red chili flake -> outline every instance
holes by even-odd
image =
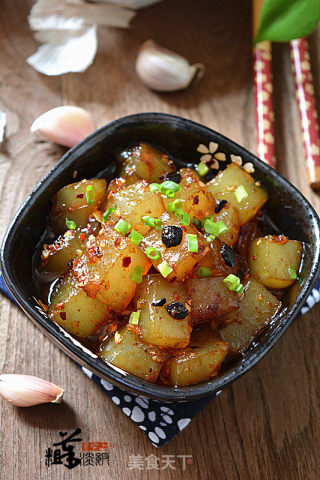
[[[102,257],[103,253],[101,251],[98,246],[95,248],[95,256],[99,258]]]
[[[84,241],[86,237],[84,233],[81,233],[79,237],[82,243],[83,241],[84,243]]]
[[[66,320],[66,313],[64,312],[59,312],[59,314],[62,320]]]
[[[115,246],[119,246],[121,242],[121,238],[119,236],[115,241]]]
[[[287,243],[288,241],[287,237],[286,237],[283,235],[275,236],[274,234],[272,237],[272,242],[276,243],[283,244],[283,245]]]
[[[122,263],[122,267],[125,268],[129,267],[129,266],[131,263],[131,257],[124,257]]]
[[[83,198],[84,196],[83,192],[82,194],[78,194],[77,193],[76,198]]]
[[[138,325],[133,325],[129,323],[128,323],[126,327],[129,330],[133,332],[138,336],[139,336],[139,329]]]
[[[98,260],[96,259],[102,257],[103,254],[100,249],[97,245],[93,245],[87,249],[87,253],[89,258],[89,262],[92,263],[94,263]]]
[[[256,255],[253,255],[252,258],[253,261],[256,260],[257,256],[256,258]]]
[[[59,308],[63,309],[65,305],[65,303],[63,302],[61,302],[55,305],[57,306],[53,307],[56,309],[61,309]]]
[[[193,196],[193,204],[199,204],[199,198],[197,194],[194,198]]]

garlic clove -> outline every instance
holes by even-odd
[[[72,147],[84,139],[96,129],[94,122],[90,113],[82,108],[73,106],[60,106],[52,109],[39,116],[33,123],[30,129],[31,132],[38,132],[45,137],[58,144],[68,147]]]
[[[136,71],[139,77],[146,86],[155,91],[175,91],[187,88],[196,77],[199,79],[204,75],[205,67],[200,63],[192,65],[183,57],[157,44],[151,40],[147,40],[140,48],[136,61]]]
[[[64,390],[52,383],[34,376],[15,374],[2,374],[0,377],[0,394],[9,402],[13,405],[21,407],[28,407],[44,403],[60,403],[63,396]]]

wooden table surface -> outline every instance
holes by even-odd
[[[42,479],[153,479],[236,480],[308,480],[319,479],[320,456],[319,373],[320,338],[319,305],[294,323],[272,351],[252,371],[210,403],[186,429],[160,450],[153,447],[141,432],[72,361],[46,338],[18,308],[1,295],[0,300],[0,373],[22,373],[36,375],[65,387],[65,402],[59,406],[49,405],[20,410],[1,400],[0,477],[7,480]],[[65,104],[79,105],[90,110],[99,126],[127,114],[148,111],[156,111],[176,114],[198,121],[223,133],[253,151],[255,143],[250,27],[250,2],[246,0],[166,1],[138,13],[130,30],[99,30],[99,52],[93,64],[85,73],[49,78],[37,73],[25,62],[37,45],[27,25],[27,17],[32,0],[2,0],[0,12],[0,105],[8,114],[7,142],[0,155],[0,237],[19,205],[36,184],[61,156],[64,150],[31,134],[28,129],[35,118],[48,109]],[[274,45],[274,73],[276,128],[276,151],[280,172],[301,190],[319,212],[320,198],[308,187],[288,45]],[[184,55],[192,62],[203,62],[208,71],[200,83],[185,91],[173,94],[159,94],[148,91],[139,81],[134,72],[134,61],[139,45],[149,37]],[[82,428],[82,437],[87,440],[112,442],[109,467],[79,467],[71,471],[60,465],[45,467],[45,449],[58,439],[58,431],[72,431],[77,427]],[[153,453],[158,456],[174,455],[176,469],[150,470],[128,470],[129,455],[140,455],[144,458]],[[316,93],[320,91],[320,30],[309,38]],[[177,455],[192,455],[192,462],[184,471]]]

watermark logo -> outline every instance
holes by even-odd
[[[52,447],[58,447],[56,448],[47,447],[45,454],[45,463],[47,467],[51,467],[53,465],[64,465],[67,469],[72,469],[78,466],[98,466],[109,465],[109,454],[110,442],[83,442],[80,436],[82,430],[78,427],[73,433],[69,434],[66,432],[58,432],[61,439],[59,442],[53,443]]]
[[[192,464],[192,455],[164,455],[158,456],[151,454],[146,457],[139,455],[129,455],[127,468],[130,470],[136,469],[139,470],[163,470],[168,468],[174,470],[176,469],[179,462],[182,463],[182,469],[185,470],[188,466]]]

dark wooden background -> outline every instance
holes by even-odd
[[[320,329],[319,305],[302,318],[298,318],[272,351],[256,368],[210,403],[181,434],[160,450],[153,448],[144,435],[103,393],[91,380],[85,377],[74,363],[45,337],[17,307],[1,295],[0,300],[0,371],[31,374],[50,380],[66,388],[65,401],[62,405],[48,405],[26,409],[17,409],[2,401],[0,409],[1,432],[0,455],[1,478],[6,480],[65,479],[148,479],[223,480],[314,480],[319,479],[320,448],[319,381]],[[8,114],[8,138],[5,148],[0,154],[0,236],[19,205],[36,184],[61,156],[64,150],[29,133],[30,124],[39,115],[50,108],[64,104],[75,104],[90,110],[99,126],[126,114],[147,111],[157,111],[177,114],[203,123],[223,133],[251,150],[255,148],[255,135],[251,54],[251,37],[250,2],[246,0],[166,1],[138,13],[130,30],[99,30],[99,51],[93,66],[85,73],[49,78],[35,72],[26,62],[26,58],[36,50],[36,44],[27,24],[27,14],[32,4],[30,0],[2,0],[0,12],[0,105]],[[311,191],[307,182],[295,94],[288,46],[277,44],[273,52],[276,123],[276,150],[280,171],[305,194],[319,212],[320,204],[319,196]],[[148,91],[138,80],[134,71],[134,62],[139,45],[149,37],[184,55],[192,62],[203,62],[208,69],[202,82],[186,91],[173,94],[158,94]],[[79,426],[86,440],[112,442],[109,467],[82,467],[69,472],[64,466],[44,467],[44,449],[57,440],[59,430],[71,430]],[[158,456],[184,454],[193,456],[193,462],[182,472],[182,461],[176,461],[176,470],[148,471],[128,470],[128,458],[133,454],[145,457],[152,453]],[[320,88],[320,30],[310,37],[311,54],[318,105]]]

